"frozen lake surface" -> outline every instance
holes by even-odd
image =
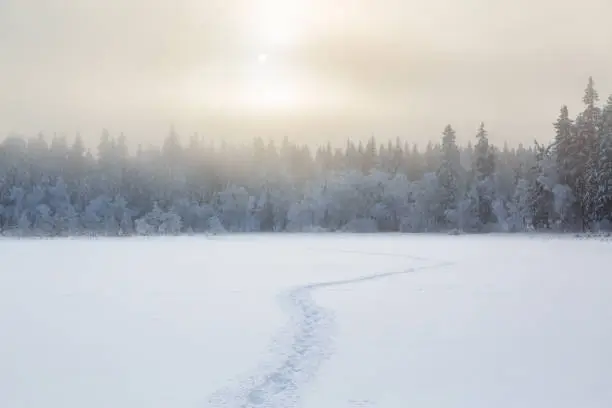
[[[465,236],[427,235],[328,235],[263,235],[134,239],[0,240],[0,406],[7,408],[150,408],[263,407],[270,408],[419,407],[589,407],[612,407],[612,241],[568,237],[515,235]]]

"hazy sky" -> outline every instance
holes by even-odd
[[[371,135],[420,141],[438,137],[447,122],[457,127],[461,141],[472,138],[480,120],[485,121],[494,141],[528,142],[551,137],[551,126],[563,102],[576,112],[588,75],[593,75],[602,98],[612,91],[612,0],[107,0],[0,0],[0,131],[63,133],[72,136],[76,132],[97,140],[103,126],[114,132],[124,131],[132,141],[157,143],[173,122],[185,137],[197,130],[204,135],[237,140],[252,136],[289,137],[306,141],[334,140],[341,143],[346,137],[365,138]]]

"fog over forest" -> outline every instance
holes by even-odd
[[[610,229],[612,218],[612,96],[602,103],[590,77],[584,92],[582,110],[571,115],[563,105],[553,127],[555,138],[516,148],[491,144],[485,123],[481,123],[470,142],[460,147],[453,125],[445,126],[439,140],[421,149],[401,139],[385,141],[371,138],[365,143],[347,140],[343,149],[324,144],[315,149],[285,140],[280,143],[256,137],[250,144],[216,144],[195,133],[186,144],[173,129],[159,147],[140,147],[133,155],[128,152],[126,136],[103,131],[96,151],[87,150],[79,137],[72,144],[58,135],[49,140],[43,135],[28,138],[10,137],[0,144],[0,229],[7,235],[108,235],[210,233],[266,231],[436,232],[443,231],[469,232],[571,231]]]

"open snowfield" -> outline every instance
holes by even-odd
[[[421,407],[478,407],[591,408],[612,406],[612,241],[545,236],[331,235],[249,235],[226,237],[42,240],[0,240],[0,408],[147,408],[266,407],[270,408]]]

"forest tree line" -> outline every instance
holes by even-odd
[[[63,137],[7,137],[0,145],[0,229],[4,235],[37,236],[167,234],[269,231],[433,232],[448,231],[483,232],[493,231],[516,232],[535,230],[574,231],[609,229],[612,225],[612,95],[602,106],[591,78],[583,96],[584,109],[572,118],[564,105],[554,125],[555,138],[549,143],[513,148],[492,146],[484,123],[477,129],[472,143],[459,147],[451,124],[445,127],[439,141],[421,149],[397,139],[380,144],[374,137],[364,143],[348,140],[343,148],[334,148],[329,144],[314,149],[285,140],[278,145],[258,138],[248,145],[215,145],[196,134],[186,143],[172,130],[159,148],[141,148],[130,155],[125,135],[112,136],[104,130],[95,152],[86,149],[80,136],[70,143]]]

